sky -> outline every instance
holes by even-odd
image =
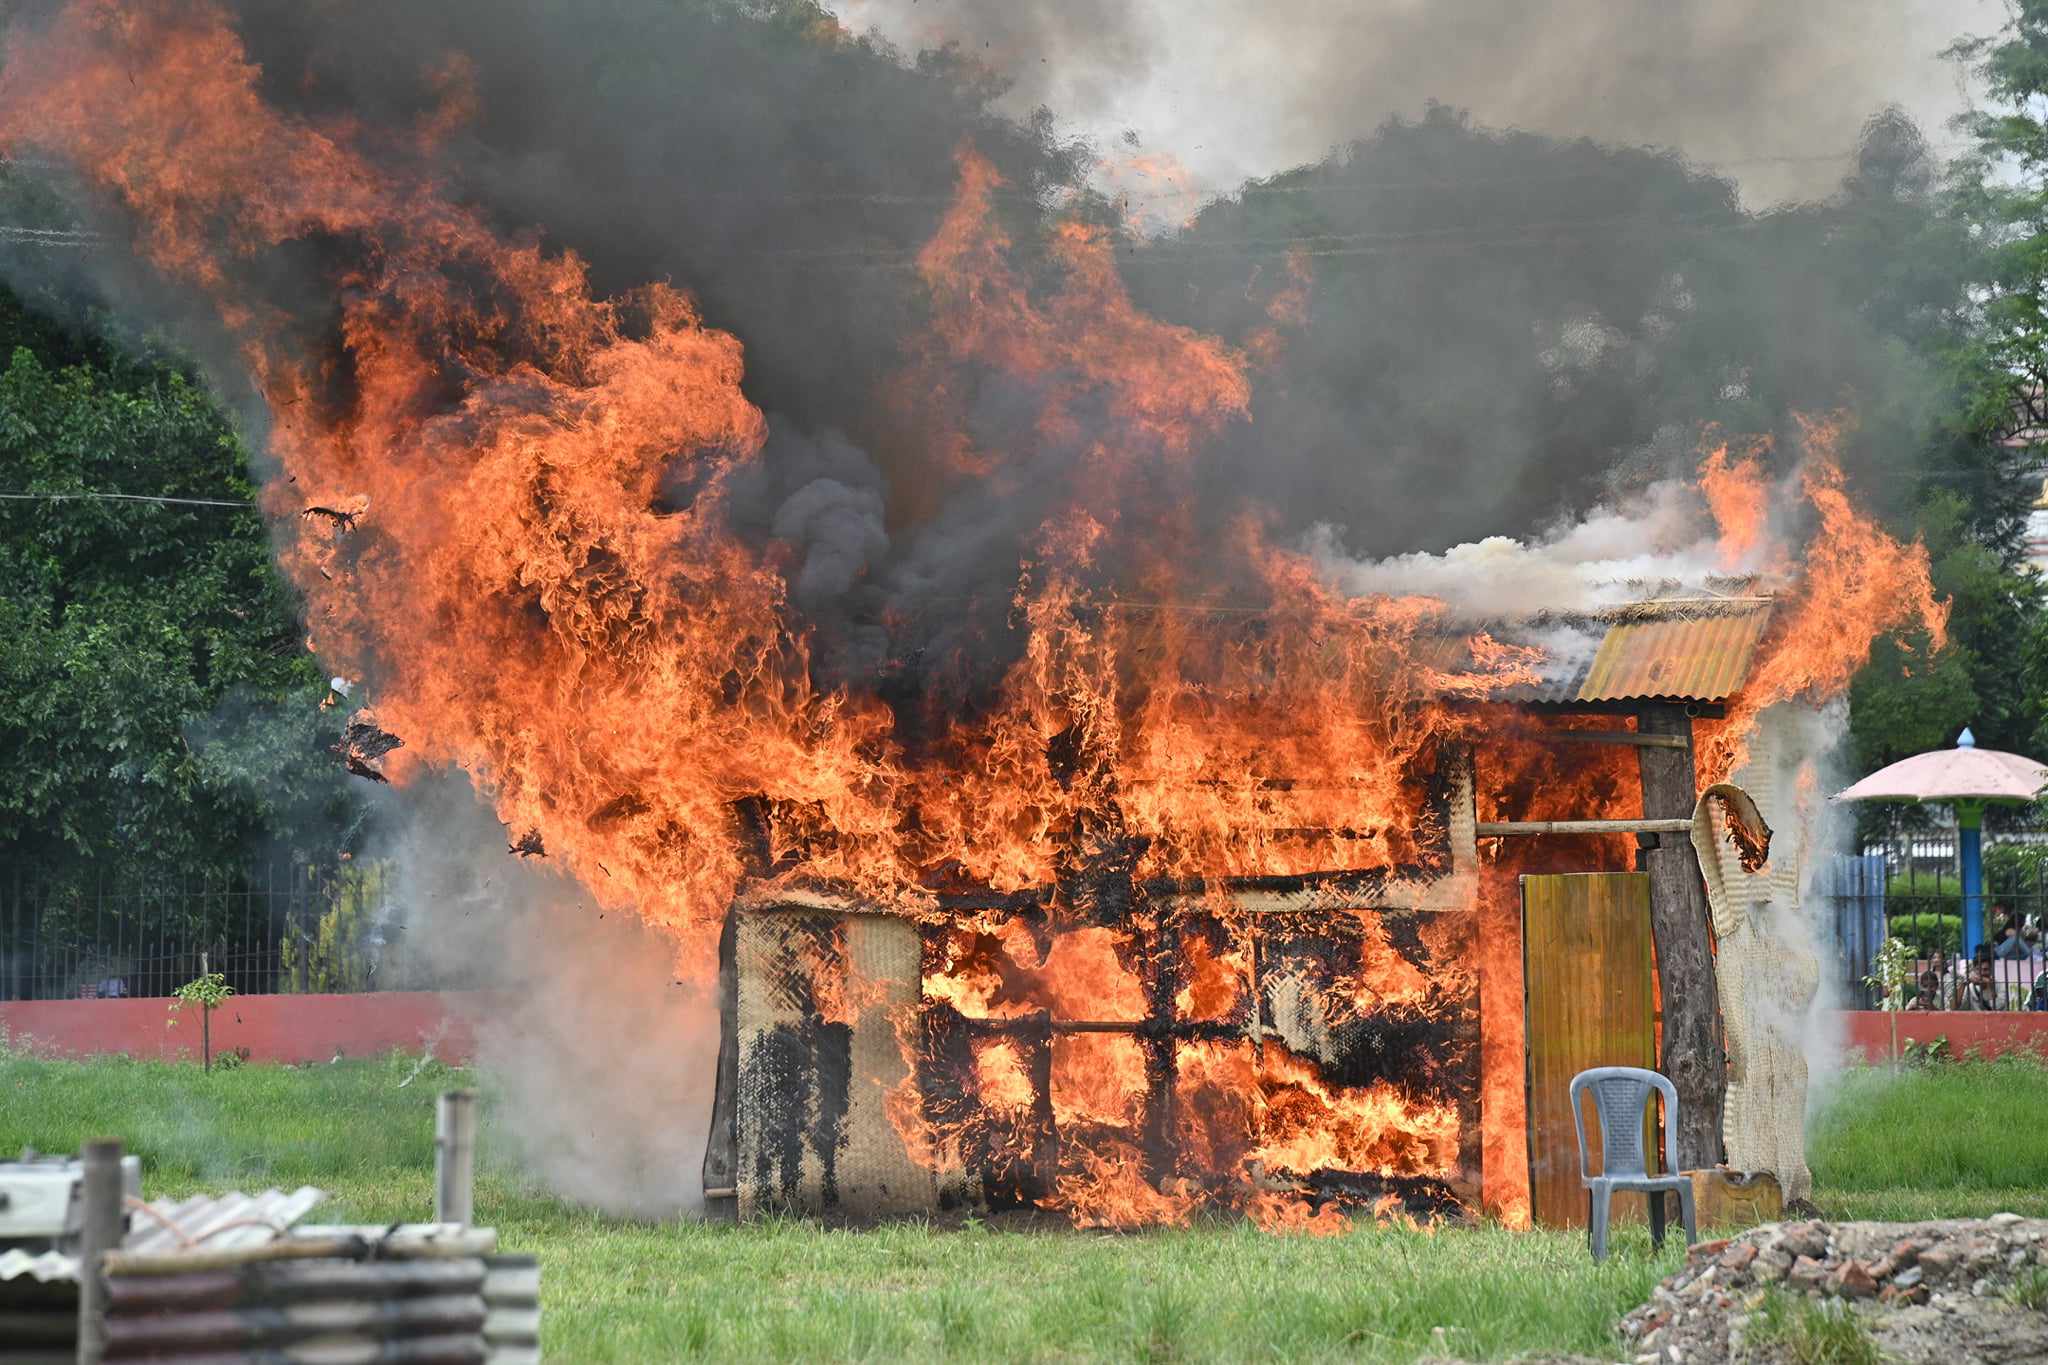
[[[2004,20],[2003,0],[1340,0],[826,0],[851,29],[875,29],[908,51],[953,41],[1014,82],[1005,104],[1019,114],[1045,104],[1068,133],[1086,135],[1105,156],[1104,178],[1171,218],[1204,195],[1313,160],[1393,115],[1416,116],[1430,99],[1467,109],[1481,124],[1675,149],[1736,179],[1752,208],[1822,194],[1839,179],[1864,119],[1889,102],[1906,108],[1940,149],[1957,142],[1946,121],[1965,106],[1964,75],[1938,54],[1960,34],[1993,32]]]

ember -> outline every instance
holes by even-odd
[[[374,765],[394,750],[403,747],[403,740],[380,727],[367,713],[359,713],[348,721],[340,738],[329,750],[342,758],[345,768],[352,774],[385,784],[389,779],[382,770]]]
[[[317,517],[323,519],[337,532],[346,532],[355,530],[361,513],[357,511],[348,511],[325,506],[313,505],[302,509],[299,513],[300,519],[309,521]]]
[[[1725,807],[1724,826],[1726,835],[1738,851],[1740,864],[1744,871],[1753,873],[1762,869],[1769,860],[1771,830],[1758,820],[1753,823],[1748,817],[1753,811],[1746,812],[1731,802]]]

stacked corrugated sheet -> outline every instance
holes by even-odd
[[[64,1251],[80,1235],[82,1207],[78,1192],[83,1168],[77,1159],[24,1152],[18,1160],[0,1160],[0,1363],[71,1361],[75,1342],[78,1301],[75,1259]],[[140,1162],[131,1156],[120,1163],[120,1185],[123,1196],[140,1196]]]
[[[118,1255],[229,1255],[277,1242],[325,1196],[310,1186],[288,1193],[273,1189],[254,1195],[238,1193],[149,1202],[128,1199],[129,1230]],[[79,1259],[58,1245],[15,1247],[0,1254],[0,1362],[11,1365],[29,1361],[73,1361],[77,1347]]]
[[[0,1363],[7,1365],[69,1365],[74,1360],[78,1311],[77,1259],[50,1250],[32,1254],[19,1248],[0,1252]]]
[[[505,1365],[538,1360],[538,1266],[532,1257],[498,1256],[496,1232],[442,1223],[385,1227],[309,1226],[267,1243],[223,1250],[120,1251],[107,1257],[106,1358],[179,1361],[189,1365],[241,1362],[405,1361]]]
[[[448,1224],[294,1226],[323,1195],[309,1188],[130,1204],[130,1232],[106,1260],[105,1359],[168,1360],[193,1365],[233,1362],[475,1362],[479,1365],[522,1365],[539,1360],[539,1267],[533,1256],[498,1255],[495,1231]],[[79,1259],[59,1250],[0,1253],[0,1364],[71,1362],[76,1352]]]

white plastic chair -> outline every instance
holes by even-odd
[[[1674,1084],[1658,1072],[1632,1067],[1599,1067],[1580,1072],[1570,1083],[1569,1092],[1578,1143],[1582,1185],[1588,1190],[1590,1251],[1595,1262],[1605,1260],[1612,1194],[1617,1190],[1644,1192],[1648,1198],[1652,1246],[1661,1247],[1664,1236],[1664,1194],[1676,1193],[1680,1199],[1681,1220],[1689,1246],[1697,1237],[1693,1191],[1690,1178],[1677,1172],[1677,1098]],[[1663,1096],[1666,1174],[1650,1175],[1642,1139],[1646,1104],[1653,1090]],[[1581,1096],[1588,1088],[1592,1091],[1602,1139],[1603,1169],[1598,1177],[1590,1173]]]

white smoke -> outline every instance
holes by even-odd
[[[1834,853],[1850,846],[1853,815],[1827,798],[1850,781],[1840,768],[1849,715],[1846,698],[1837,698],[1819,707],[1793,702],[1770,707],[1759,718],[1749,762],[1730,778],[1749,792],[1773,830],[1772,861],[1792,868],[1797,902],[1776,919],[1790,951],[1813,954],[1819,966],[1819,991],[1803,1018],[1780,1020],[1788,1035],[1800,1038],[1809,1073],[1808,1112],[1813,1112],[1843,1066],[1845,1038],[1834,1022],[1837,1011],[1851,1007],[1832,945],[1836,943],[1828,868]]]
[[[1424,595],[1441,599],[1460,618],[1487,620],[1597,611],[1667,591],[1698,590],[1705,581],[1724,572],[1712,523],[1697,490],[1674,479],[1656,483],[1639,495],[1527,540],[1497,535],[1435,553],[1415,553],[1374,560],[1352,558],[1342,549],[1343,530],[1324,523],[1313,527],[1303,544],[1332,586],[1349,594]]]
[[[618,1213],[651,1218],[702,1208],[701,1164],[709,1126],[719,1024],[712,987],[676,972],[674,943],[629,911],[602,912],[582,889],[544,859],[523,859],[507,852],[505,831],[464,780],[453,775],[424,779],[398,795],[406,819],[389,851],[392,894],[406,922],[409,959],[435,981],[478,988],[464,997],[476,1023],[477,1066],[485,1079],[491,1137],[509,1141],[518,1160],[560,1196]]]

